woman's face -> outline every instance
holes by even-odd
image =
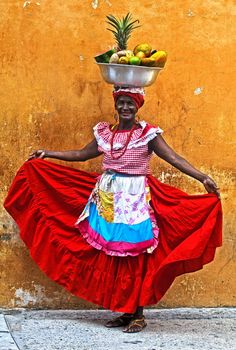
[[[135,116],[138,110],[134,101],[131,97],[127,96],[124,95],[123,97],[122,95],[118,97],[115,107],[119,115],[120,120],[126,121],[135,120]]]

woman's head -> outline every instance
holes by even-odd
[[[126,120],[135,119],[135,116],[138,110],[144,103],[144,90],[141,88],[123,88],[115,87],[115,89],[113,92],[113,96],[115,103],[115,108],[117,111],[119,115],[119,117]]]
[[[113,95],[115,103],[115,105],[117,101],[120,96],[127,96],[131,98],[134,102],[137,108],[137,109],[141,108],[144,103],[144,94],[145,96],[144,89],[142,88],[129,88],[119,87],[115,87],[113,93]]]

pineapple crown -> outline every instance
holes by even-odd
[[[129,12],[127,15],[120,19],[117,18],[111,14],[105,17],[109,20],[105,22],[112,26],[112,28],[106,28],[114,34],[115,40],[117,44],[118,45],[117,50],[126,50],[127,48],[127,43],[132,31],[137,28],[141,26],[139,25],[135,25],[135,23],[139,23],[139,20],[132,20],[132,16]]]

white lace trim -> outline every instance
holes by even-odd
[[[158,128],[152,128],[148,131],[146,135],[141,138],[129,142],[127,149],[130,149],[139,147],[145,145],[150,141],[155,138],[157,134],[160,134],[164,132],[161,128],[157,127]],[[110,143],[105,142],[103,138],[98,134],[98,132],[97,128],[98,124],[93,128],[94,130],[94,135],[98,144],[103,150],[108,151],[112,148],[111,147]],[[113,145],[113,149],[116,150],[120,149],[124,147],[124,145],[120,143],[114,143]],[[145,121],[140,121],[139,123],[142,127],[143,130],[147,124]]]
[[[140,94],[144,96],[145,94],[144,89],[139,87],[126,87],[128,88],[122,87],[117,87],[112,91],[116,93],[124,91],[124,92],[128,92],[136,94]]]
[[[153,139],[159,134],[163,133],[163,131],[160,127],[156,128],[150,129],[150,134],[149,132],[144,136],[146,137],[141,138],[141,139],[130,142],[127,148],[127,149],[136,148],[145,145],[150,141]]]

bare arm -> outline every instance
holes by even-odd
[[[203,173],[194,167],[185,159],[179,155],[168,145],[159,133],[156,138],[149,142],[149,149],[153,151],[158,156],[182,172],[202,182],[207,192],[214,192],[219,198],[220,196],[219,189],[213,180],[207,175]]]
[[[60,151],[38,150],[30,154],[29,159],[30,160],[36,158],[53,158],[61,160],[70,161],[84,161],[97,157],[102,153],[98,151],[98,147],[96,139],[94,138],[90,143],[80,150]]]

